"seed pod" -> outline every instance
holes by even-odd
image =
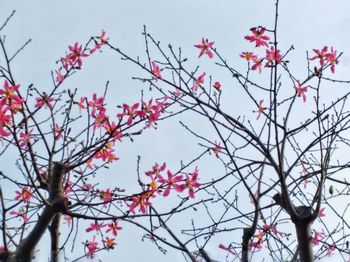
[[[330,185],[329,190],[329,192],[332,196],[334,192],[334,190],[333,185]]]

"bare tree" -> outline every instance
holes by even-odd
[[[84,243],[84,253],[80,257],[93,257],[97,252],[113,249],[121,223],[129,223],[145,231],[144,239],[150,240],[164,253],[168,247],[181,251],[186,261],[220,261],[207,250],[214,246],[227,255],[226,260],[256,261],[259,255],[274,261],[310,261],[337,253],[345,262],[349,255],[348,243],[349,225],[346,220],[348,205],[344,200],[349,191],[346,175],[349,165],[346,155],[349,146],[348,133],[350,114],[347,109],[349,92],[342,87],[331,93],[324,90],[327,85],[346,85],[350,82],[331,78],[340,57],[332,46],[314,50],[312,55],[307,54],[306,78],[295,76],[289,66],[294,47],[280,51],[278,43],[278,0],[275,6],[275,17],[272,29],[261,25],[250,29],[251,33],[244,38],[253,44],[254,52],[242,52],[236,59],[247,60],[247,70],[243,72],[222,56],[211,41],[204,39],[195,47],[201,59],[209,59],[232,77],[231,85],[245,102],[245,116],[236,113],[237,106],[224,97],[228,88],[197,66],[193,69],[181,49],[165,48],[144,29],[146,52],[146,63],[114,46],[104,33],[89,40],[84,47],[76,43],[70,46],[67,54],[58,61],[59,67],[52,75],[53,87],[50,93],[41,92],[33,83],[24,88],[15,81],[11,68],[14,59],[27,44],[11,55],[6,51],[5,38],[0,36],[2,54],[0,76],[4,81],[0,94],[0,138],[3,144],[2,155],[17,149],[17,172],[22,178],[3,171],[0,191],[2,246],[0,259],[4,261],[30,261],[43,234],[48,231],[51,239],[51,261],[58,261],[59,254],[64,252],[68,242],[74,246],[79,230],[91,233],[92,238]],[[157,163],[143,174],[140,158],[137,165],[139,192],[129,193],[117,185],[106,188],[99,187],[97,174],[117,160],[114,147],[124,141],[138,136],[173,116],[200,117],[218,138],[213,141],[188,123],[180,122],[190,135],[198,139],[202,152],[186,162],[181,162],[177,171],[170,170],[165,163]],[[103,95],[77,98],[77,90],[64,89],[65,81],[83,67],[83,62],[95,53],[108,47],[122,59],[136,64],[146,76],[133,78],[146,84],[154,98],[149,100],[144,97],[133,105],[123,104],[115,117],[107,111],[108,81]],[[210,155],[221,168],[215,175],[202,177],[200,161]],[[13,184],[19,188],[14,197],[3,193],[4,184]],[[62,219],[68,223],[70,231],[60,240]],[[167,198],[170,193],[174,204],[165,208],[157,202]],[[178,219],[191,221],[191,229],[175,225]],[[232,241],[224,243],[228,235]]]

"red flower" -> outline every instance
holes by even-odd
[[[221,83],[217,81],[216,81],[213,86],[216,90],[220,92],[221,90]]]
[[[213,58],[213,54],[210,49],[213,47],[214,43],[215,42],[208,42],[208,39],[204,40],[206,39],[202,38],[201,44],[195,45],[195,47],[201,49],[200,51],[199,58],[204,54],[207,54],[209,58]]]
[[[268,36],[264,35],[265,31],[266,31],[265,28],[259,27],[255,28],[251,28],[250,31],[254,34],[250,36],[245,36],[245,39],[249,41],[250,42],[255,42],[256,47],[263,46],[269,47],[267,42],[270,38]]]
[[[307,87],[302,87],[299,80],[298,79],[297,84],[298,85],[294,86],[297,96],[300,97],[302,96],[304,102],[306,102],[306,94],[305,94],[307,91]]]

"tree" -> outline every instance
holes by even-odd
[[[14,179],[12,174],[1,173],[3,180],[19,187],[14,198],[1,193],[3,250],[0,254],[3,260],[29,261],[42,234],[48,229],[51,237],[52,261],[57,261],[57,254],[63,251],[66,241],[59,241],[61,214],[68,223],[76,223],[93,236],[84,244],[86,256],[93,257],[99,251],[112,249],[122,222],[134,224],[147,232],[145,236],[163,251],[168,247],[179,249],[189,261],[215,261],[216,257],[207,252],[207,247],[213,244],[226,255],[229,261],[239,258],[243,261],[254,260],[258,254],[279,261],[309,261],[337,253],[347,260],[349,227],[346,220],[347,204],[336,206],[336,201],[342,202],[348,191],[348,183],[345,176],[349,163],[344,155],[348,149],[347,133],[349,114],[347,107],[348,90],[340,90],[324,96],[324,86],[331,83],[344,84],[350,83],[331,78],[340,57],[333,47],[324,46],[307,56],[307,77],[295,77],[287,61],[294,50],[293,46],[286,50],[279,50],[278,35],[278,0],[276,2],[274,27],[256,26],[245,38],[256,50],[240,53],[241,59],[247,61],[247,69],[244,74],[221,56],[213,41],[204,38],[194,47],[199,53],[200,59],[216,59],[216,64],[232,76],[233,86],[242,88],[239,94],[248,98],[246,113],[253,108],[254,115],[240,116],[228,108],[224,99],[226,87],[203,71],[199,65],[193,71],[180,49],[164,48],[145,29],[146,63],[125,53],[109,42],[104,32],[88,41],[84,48],[78,42],[70,46],[67,54],[59,60],[59,67],[53,75],[54,89],[49,93],[40,92],[33,84],[23,91],[13,77],[10,65],[19,52],[11,56],[6,51],[4,38],[0,39],[4,58],[1,73],[4,80],[1,92],[1,136],[4,146],[3,155],[14,147],[19,154],[18,167],[24,183]],[[137,165],[139,191],[129,194],[120,188],[99,188],[98,173],[117,159],[113,146],[140,135],[162,120],[187,114],[200,117],[211,126],[217,138],[214,142],[195,128],[184,124],[184,128],[199,140],[203,151],[176,170],[169,169],[166,163],[157,163],[143,174]],[[146,75],[134,78],[145,83],[155,98],[148,100],[143,97],[139,103],[123,104],[115,118],[106,108],[108,82],[103,96],[77,98],[77,90],[62,89],[65,81],[83,67],[83,61],[103,48],[108,47],[125,60],[135,63]],[[199,162],[209,155],[223,166],[219,174],[203,176]],[[184,219],[193,210],[204,220],[192,218],[192,229],[184,228],[178,233],[171,222],[177,217]],[[163,199],[175,205],[159,211],[157,204]],[[228,234],[233,241],[222,242]],[[329,223],[326,219],[335,220],[339,223]],[[68,233],[66,239],[74,240]]]

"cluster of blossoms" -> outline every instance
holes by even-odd
[[[251,28],[252,35],[246,36],[245,35],[245,39],[252,43],[254,43],[256,47],[265,47],[265,56],[260,58],[252,52],[242,52],[239,56],[245,59],[249,62],[251,61],[253,64],[251,68],[253,70],[259,70],[260,74],[262,71],[262,66],[266,67],[270,67],[276,64],[282,63],[282,56],[280,50],[275,50],[275,46],[269,44],[270,37],[265,34],[266,30],[264,27]]]
[[[116,115],[121,121],[127,117],[126,125],[131,126],[138,117],[141,121],[147,119],[146,127],[152,126],[159,118],[161,114],[165,112],[166,107],[170,105],[167,101],[167,97],[158,100],[154,102],[152,98],[148,102],[142,101],[140,108],[140,103],[136,103],[131,106],[127,104],[123,104],[123,112]]]
[[[122,227],[118,225],[118,222],[112,221],[111,223],[105,224],[103,223],[105,222],[98,223],[96,220],[95,223],[91,223],[89,227],[87,227],[85,231],[88,233],[91,232],[95,233],[95,234],[90,241],[86,241],[85,245],[86,249],[86,256],[90,258],[92,258],[97,251],[100,250],[98,241],[96,239],[96,234],[101,234],[103,248],[108,250],[113,249],[116,244],[115,239]],[[105,228],[105,230],[104,231],[101,229]]]
[[[9,130],[13,122],[12,116],[20,111],[22,107],[24,100],[19,94],[19,90],[20,85],[11,85],[6,79],[3,86],[0,90],[0,138],[11,136],[11,132]]]
[[[194,189],[200,187],[200,183],[198,181],[198,171],[197,167],[192,173],[187,173],[184,175],[175,175],[169,170],[166,171],[167,175],[166,178],[163,173],[166,169],[166,163],[160,165],[156,162],[151,171],[144,172],[151,180],[151,182],[147,184],[147,190],[143,193],[134,196],[129,200],[133,202],[129,205],[128,204],[129,210],[133,213],[135,213],[135,209],[139,206],[139,210],[143,213],[146,213],[146,208],[151,205],[150,198],[154,198],[158,195],[165,197],[169,196],[171,190],[175,190],[175,191],[180,193],[187,189],[189,197],[194,198],[195,194]]]
[[[68,75],[71,70],[76,69],[80,69],[82,66],[82,59],[86,57],[88,57],[88,55],[83,47],[76,42],[74,45],[70,45],[68,46],[69,52],[67,52],[65,56],[60,59],[62,66],[59,70],[55,70],[56,78],[57,83],[62,83],[64,80]],[[100,35],[92,39],[95,43],[95,47],[90,50],[90,54],[93,54],[95,51],[100,49],[103,45],[107,44],[107,40],[108,40],[105,35],[106,33],[103,29],[101,35]]]
[[[276,235],[277,236],[283,237],[284,235],[285,234],[277,230],[276,226],[269,225],[265,224],[258,232],[255,236],[255,238],[248,246],[248,250],[259,249],[260,249],[263,247],[263,243],[267,238],[269,233],[272,233]]]
[[[245,39],[251,43],[255,44],[255,48],[264,47],[265,49],[265,55],[262,57],[258,57],[258,55],[253,52],[241,52],[240,57],[248,61],[248,65],[251,61],[253,64],[250,69],[254,71],[254,70],[258,70],[261,74],[263,67],[270,67],[278,65],[282,62],[282,56],[280,50],[276,49],[274,45],[269,43],[270,37],[266,34],[267,30],[263,27],[255,27],[250,30],[252,35],[245,36]],[[329,66],[333,74],[335,71],[335,65],[339,63],[337,55],[337,51],[331,46],[330,51],[326,45],[321,50],[313,49],[316,55],[308,59],[310,61],[315,60],[319,60],[320,67],[318,70],[315,66],[315,75],[319,75],[323,69]],[[305,104],[307,98],[306,94],[308,90],[307,86],[302,86],[306,81],[301,83],[298,79],[294,87],[295,93],[297,97],[301,97]],[[264,110],[263,104],[263,100],[260,100],[258,104],[258,108],[257,112],[258,114],[256,119],[259,119]]]

